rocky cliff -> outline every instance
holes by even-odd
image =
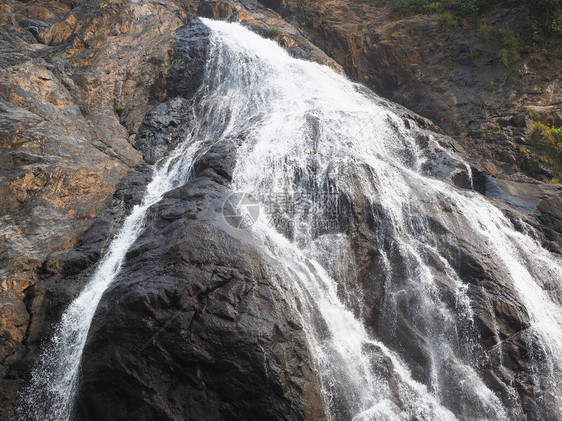
[[[149,167],[180,140],[188,127],[189,100],[201,81],[204,62],[204,45],[194,46],[188,42],[198,43],[197,36],[185,29],[185,22],[198,7],[198,3],[120,2],[89,1],[85,2],[27,3],[16,1],[1,5],[2,41],[1,101],[2,159],[1,249],[2,253],[1,384],[0,393],[2,413],[6,414],[42,340],[49,336],[50,328],[86,279],[124,217],[138,200],[150,176]],[[337,65],[295,32],[299,42],[309,48],[299,50],[303,56]],[[265,290],[263,300],[272,302]],[[294,358],[307,358],[296,352]],[[280,364],[289,364],[280,357]],[[208,14],[214,13],[210,4]]]
[[[190,108],[206,64],[206,31],[193,20],[198,15],[243,22],[256,32],[275,39],[295,56],[329,65],[433,121],[401,109],[405,119],[442,134],[457,135],[451,147],[470,160],[476,189],[497,199],[508,215],[520,215],[536,228],[542,244],[558,253],[562,246],[562,189],[546,182],[557,175],[552,167],[524,152],[534,124],[525,107],[534,106],[534,116],[560,124],[560,62],[529,56],[512,69],[474,52],[488,47],[462,33],[443,33],[433,19],[417,16],[396,16],[387,4],[356,1],[151,1],[147,0],[30,2],[11,0],[0,6],[0,145],[1,149],[0,266],[0,414],[11,417],[16,394],[27,378],[41,346],[65,307],[88,278],[126,214],[137,204],[149,179],[151,166],[177,144],[191,127]],[[106,293],[89,334],[77,410],[80,419],[322,419],[322,400],[305,334],[274,285],[273,265],[248,238],[226,235],[219,221],[207,222],[208,215],[216,215],[225,198],[235,147],[201,157],[192,183],[170,193],[152,211],[146,230],[130,251],[118,281]],[[465,280],[478,292],[477,327],[491,363],[481,369],[498,390],[517,382],[520,404],[526,413],[549,417],[548,409],[538,408],[532,397],[531,369],[526,358],[528,315],[495,273],[493,263],[475,259],[475,245],[466,242],[455,251]],[[380,334],[382,290],[376,280],[373,244],[377,244],[380,221],[365,222],[360,216],[371,212],[355,198],[349,198],[357,227],[351,248],[360,267],[357,288],[365,292],[368,328]],[[414,375],[421,380],[427,376],[428,357],[422,339],[416,339],[413,327],[403,322],[390,341],[396,346],[409,347]],[[467,188],[467,173],[460,170],[450,178],[459,187]],[[493,359],[502,359],[505,369],[498,373]],[[508,345],[498,354],[495,347],[501,341]],[[443,294],[451,296],[450,286],[443,285]],[[447,237],[436,224],[435,232]]]
[[[1,99],[2,105],[2,234],[1,238],[2,262],[2,404],[12,400],[26,366],[25,359],[38,344],[80,283],[79,278],[70,283],[63,282],[98,260],[110,232],[115,228],[127,198],[115,192],[124,192],[125,185],[141,187],[144,183],[142,154],[133,147],[134,134],[148,110],[165,98],[165,82],[171,58],[174,33],[182,24],[182,10],[176,6],[163,7],[156,4],[87,2],[68,13],[77,3],[44,4],[9,2],[2,5]],[[97,219],[101,214],[115,216]]]

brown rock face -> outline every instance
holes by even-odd
[[[344,71],[336,59],[332,58],[316,45],[306,38],[302,32],[289,22],[283,19],[281,15],[270,9],[265,9],[258,3],[243,1],[239,2],[227,0],[211,1],[202,1],[197,12],[200,16],[237,22],[247,25],[255,32],[265,37],[273,37],[292,54],[297,57],[316,62],[329,66],[340,72]],[[272,29],[277,30],[278,34],[274,35],[268,31]]]
[[[130,145],[145,113],[165,96],[165,78],[170,65],[174,35],[186,14],[180,6],[172,5],[165,7],[156,2],[116,2],[88,1],[69,12],[78,2],[42,3],[11,1],[0,8],[0,119],[0,258],[2,263],[0,273],[0,373],[2,377],[2,398],[10,398],[19,375],[9,372],[11,366],[22,358],[28,349],[34,349],[46,329],[47,315],[66,300],[58,294],[45,298],[50,284],[65,275],[65,260],[84,232],[110,203],[120,181],[142,163],[142,154]]]
[[[436,122],[444,132],[460,135],[459,154],[472,158],[475,190],[495,198],[508,214],[513,206],[524,210],[546,246],[560,253],[562,241],[561,187],[538,182],[515,171],[514,166],[543,181],[552,175],[548,167],[523,161],[521,147],[531,127],[523,109],[531,103],[536,116],[559,125],[559,80],[560,64],[529,57],[512,73],[484,55],[474,59],[472,51],[486,48],[462,33],[442,33],[430,17],[399,17],[383,2],[327,0],[304,2],[293,0],[230,1],[74,0],[53,2],[9,0],[0,6],[0,339],[0,417],[7,414],[53,322],[84,283],[125,216],[140,199],[153,165],[181,140],[189,123],[190,99],[200,83],[205,61],[205,43],[196,34],[199,27],[186,25],[191,13],[240,22],[266,37],[276,38],[294,56],[327,64]],[[229,238],[221,229],[210,228],[204,212],[219,214],[230,171],[218,165],[228,161],[215,151],[199,160],[195,181],[170,193],[154,210],[147,230],[129,256],[118,282],[109,290],[92,325],[76,413],[79,419],[177,419],[190,417],[194,419],[323,419],[323,410],[318,381],[303,332],[269,276],[270,264],[245,238]],[[530,343],[528,314],[500,277],[493,278],[494,262],[470,258],[480,252],[467,241],[450,251],[474,300],[475,332],[487,362],[478,372],[500,396],[508,383],[517,385],[521,407],[529,414],[544,414],[534,401],[527,349]],[[362,310],[369,333],[384,335],[392,349],[408,349],[406,361],[417,381],[428,378],[429,355],[426,342],[407,321],[409,302],[396,306],[399,321],[394,332],[386,331],[382,263],[375,259],[379,248],[392,247],[392,233],[383,231],[384,216],[357,197],[349,197],[355,230],[348,249],[359,281],[345,287],[363,298],[347,304],[358,313]],[[400,116],[424,129],[441,130],[431,122],[402,109]],[[469,188],[467,169],[456,169],[450,180],[460,188]],[[447,248],[448,234],[431,225],[442,248]],[[444,281],[438,291],[454,302],[454,289]],[[452,394],[448,405],[461,413],[460,401]],[[458,373],[448,373],[452,390]],[[167,325],[171,313],[179,315]],[[392,264],[404,266],[398,257]]]
[[[39,350],[38,344],[50,334],[52,323],[58,322],[61,312],[86,279],[124,216],[139,199],[150,175],[145,162],[151,164],[164,155],[184,136],[189,110],[188,98],[197,89],[203,70],[204,56],[183,56],[190,37],[180,30],[189,13],[197,10],[199,2],[183,1],[164,3],[153,1],[91,1],[80,2],[34,3],[10,2],[0,8],[0,139],[0,193],[2,197],[0,204],[0,338],[0,415],[8,413],[20,386]],[[295,31],[286,41],[296,54],[337,66],[334,62]],[[279,19],[275,13],[262,10],[254,17],[237,4],[232,8],[240,13],[239,20],[251,21],[257,30],[266,31],[266,19]],[[308,412],[315,419],[321,411],[317,384],[305,392],[317,408],[299,408],[295,413],[297,418]]]

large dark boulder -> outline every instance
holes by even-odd
[[[166,195],[162,202],[151,209],[147,228],[129,252],[127,260],[118,278],[104,295],[92,324],[83,358],[76,419],[87,420],[111,419],[159,420],[170,419],[203,420],[282,420],[323,419],[323,407],[319,384],[299,316],[288,301],[291,297],[283,281],[286,274],[284,268],[263,256],[246,233],[229,228],[220,212],[229,189],[206,177],[200,177]]]

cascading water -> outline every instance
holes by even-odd
[[[516,230],[510,221],[489,200],[474,192],[459,190],[442,181],[429,177],[425,170],[426,152],[397,115],[377,97],[326,67],[292,58],[280,47],[236,24],[203,20],[212,31],[205,75],[194,109],[199,126],[155,174],[142,204],[128,217],[88,285],[63,315],[62,321],[33,374],[33,381],[25,393],[31,419],[69,419],[82,352],[94,312],[105,289],[115,279],[129,246],[138,238],[146,211],[167,191],[186,182],[193,157],[214,142],[229,138],[242,138],[233,175],[232,190],[250,193],[266,204],[275,193],[287,198],[329,196],[350,204],[348,226],[329,230],[318,229],[318,214],[281,211],[279,220],[291,223],[288,230],[261,217],[249,230],[263,244],[263,252],[285,265],[295,307],[300,313],[322,385],[328,419],[380,420],[387,419],[516,419],[522,416],[515,386],[507,385],[502,397],[483,380],[479,369],[488,362],[474,326],[473,300],[452,256],[455,243],[467,238],[492,262],[522,303],[531,323],[525,335],[539,356],[532,361],[537,380],[537,394],[562,402],[562,309],[560,301],[561,260],[544,250],[533,238]],[[361,288],[357,286],[358,265],[355,258],[358,226],[369,219],[377,226],[369,240],[382,288],[378,325],[369,325],[363,314]],[[399,331],[404,323],[424,346],[428,376],[414,380],[408,350],[399,346]],[[444,298],[443,290],[452,291],[453,302]],[[436,224],[446,234],[436,235]],[[562,418],[562,408],[557,408],[557,416]]]
[[[364,90],[324,66],[293,59],[283,49],[239,26],[222,22],[205,21],[213,30],[207,85],[210,92],[225,96],[213,111],[215,120],[224,122],[225,131],[209,137],[244,135],[233,177],[232,189],[251,193],[264,204],[271,200],[272,193],[294,198],[305,193],[320,195],[327,192],[354,201],[365,200],[384,232],[377,245],[386,292],[377,336],[369,335],[361,320],[343,305],[337,286],[354,284],[341,264],[354,271],[349,261],[351,236],[346,230],[319,235],[313,216],[291,213],[281,217],[290,222],[290,233],[261,218],[252,228],[254,235],[262,239],[264,248],[288,267],[322,382],[328,413],[334,419],[449,419],[457,416],[467,419],[512,419],[520,416],[520,408],[499,397],[479,376],[478,370],[485,356],[474,328],[474,317],[467,284],[462,281],[451,258],[429,226],[436,222],[450,233],[449,243],[465,238],[483,245],[500,272],[507,277],[532,319],[528,335],[539,345],[547,360],[535,362],[537,370],[546,378],[548,393],[558,396],[561,390],[557,380],[562,362],[559,341],[562,337],[561,311],[556,294],[562,274],[560,261],[541,248],[535,240],[518,232],[502,213],[478,193],[460,190],[424,174],[425,153],[397,115]],[[404,361],[409,358],[403,350],[385,345],[397,324],[396,317],[409,317],[408,322],[427,346],[431,373],[424,385],[414,381]],[[447,281],[456,298],[454,308],[443,299],[440,284]],[[540,284],[545,279],[553,280],[555,291],[544,292]],[[400,301],[408,303],[408,314],[400,314]],[[514,398],[515,387],[505,392]],[[206,101],[217,104],[212,94]],[[451,386],[462,393],[451,394]],[[386,244],[390,235],[393,245]]]
[[[198,142],[179,147],[155,173],[153,179],[147,187],[146,193],[141,204],[135,207],[112,242],[92,277],[85,288],[62,315],[61,321],[33,371],[31,384],[22,392],[24,401],[17,410],[22,418],[37,420],[70,420],[77,385],[80,363],[88,332],[98,304],[104,292],[118,274],[127,252],[142,231],[145,216],[149,208],[160,200],[164,194],[172,189],[182,185],[187,181],[191,167],[192,159],[198,147]]]

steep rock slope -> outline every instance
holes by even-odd
[[[1,286],[2,318],[1,326],[2,344],[0,355],[3,399],[11,399],[24,367],[17,364],[28,351],[34,349],[79,283],[59,283],[61,279],[80,272],[98,259],[107,237],[118,224],[126,197],[113,195],[118,190],[144,183],[141,153],[133,148],[135,133],[148,109],[162,100],[166,93],[165,82],[169,67],[175,30],[182,25],[183,10],[172,4],[167,9],[156,3],[88,1],[62,17],[55,14],[69,11],[65,4],[47,5],[12,2],[2,5],[0,93],[0,140],[2,149],[1,220],[0,252],[2,260]],[[82,235],[110,204],[114,208],[80,241]],[[82,246],[80,253],[72,250]]]
[[[151,214],[149,228],[130,250],[124,270],[102,300],[85,353],[79,405],[81,417],[102,417],[119,410],[120,419],[131,416],[220,418],[278,418],[300,419],[313,416],[306,404],[319,408],[317,397],[309,359],[304,357],[297,373],[287,361],[288,354],[278,354],[276,330],[282,327],[285,340],[303,356],[307,349],[294,334],[296,318],[283,295],[279,296],[279,278],[266,276],[258,289],[260,298],[274,291],[287,317],[261,318],[259,323],[246,325],[247,317],[254,318],[264,310],[263,300],[237,292],[254,276],[262,277],[261,256],[229,232],[219,214],[225,190],[217,191],[215,182],[228,185],[231,167],[237,156],[212,149],[196,161],[193,181],[171,193]],[[441,250],[446,260],[429,263],[440,300],[421,306],[417,299],[425,294],[415,281],[417,276],[409,256],[396,245],[398,236],[387,209],[374,205],[359,194],[343,196],[350,242],[341,244],[338,251],[347,257],[335,274],[349,308],[361,315],[373,337],[383,338],[385,344],[403,355],[415,380],[427,384],[432,375],[433,345],[424,331],[443,328],[441,312],[452,311],[456,322],[443,333],[453,344],[454,356],[480,362],[473,367],[484,382],[510,410],[510,417],[552,418],[556,411],[554,402],[539,400],[537,391],[548,386],[532,376],[539,358],[541,338],[535,337],[527,311],[501,264],[473,245],[479,242],[467,225],[451,232],[458,211],[445,199],[434,206],[449,209],[443,214],[411,218],[417,234]],[[456,171],[464,165],[430,146],[429,135],[450,148],[452,139],[422,129],[432,124],[399,107],[390,105],[417,137],[417,142],[433,152],[423,172],[469,189],[467,176]],[[444,384],[439,397],[456,415],[469,418],[478,416],[488,409],[480,395],[455,386],[457,377],[470,375],[449,356],[438,376]],[[466,286],[474,317],[472,322],[465,319],[459,307],[458,285],[449,277],[452,266]],[[253,383],[262,384],[264,377],[274,384],[285,384],[283,389],[264,387],[264,393],[274,409],[273,413],[264,412],[261,398],[256,399]],[[401,384],[390,359],[381,356],[379,370],[387,369],[390,383]],[[405,408],[410,403],[402,398],[396,385],[392,403]],[[240,378],[257,376],[256,380],[236,387],[244,393],[230,394]],[[227,281],[220,275],[224,262],[236,270]],[[385,272],[380,252],[391,257],[392,275]],[[200,279],[210,272],[211,287],[200,293]],[[341,420],[351,416],[343,402],[337,404]],[[214,413],[201,413],[197,402],[204,400]],[[268,316],[280,313],[270,300],[266,300]],[[506,206],[505,212],[515,221],[524,216]],[[189,378],[199,386],[174,381],[176,376]],[[224,280],[216,290],[212,287],[214,275]],[[232,256],[222,254],[223,248],[233,248]],[[274,345],[273,358],[267,349],[262,344]],[[192,388],[200,388],[206,392],[201,398]],[[274,267],[270,273],[283,273],[282,268]],[[481,190],[483,181],[477,178],[475,186]],[[306,390],[304,401],[294,398]],[[177,298],[181,285],[188,289]],[[145,351],[145,357],[138,357],[138,349]],[[245,372],[246,365],[253,367],[251,374]],[[128,402],[122,409],[117,402]],[[244,248],[246,257],[237,253]],[[202,300],[209,293],[213,299]]]
[[[2,345],[0,349],[0,410],[4,413],[12,406],[16,393],[39,350],[38,346],[49,334],[62,311],[87,279],[123,218],[138,201],[150,176],[149,166],[175,146],[189,128],[190,97],[197,88],[203,73],[204,45],[192,46],[199,39],[183,26],[190,13],[197,11],[198,2],[92,1],[83,2],[33,3],[10,1],[0,7],[1,36],[0,107],[2,200],[0,249],[2,258],[0,297]],[[338,66],[301,36],[292,46],[297,54]],[[268,27],[257,19],[255,24]]]
[[[221,216],[221,207],[231,191],[224,185],[228,183],[231,150],[222,147],[209,151],[210,159],[202,157],[195,169],[194,179],[186,185],[167,194],[159,204],[151,209],[147,228],[131,249],[119,277],[105,294],[93,323],[86,348],[77,407],[77,419],[91,420],[104,419],[170,419],[319,420],[323,418],[323,403],[318,382],[302,326],[289,300],[288,286],[283,287],[284,268],[266,258],[247,233],[230,228]]]
[[[298,5],[262,2],[282,14],[263,8],[257,1],[217,2],[86,1],[64,16],[75,4],[57,3],[55,7],[13,2],[3,5],[0,84],[1,107],[2,187],[0,252],[2,256],[0,361],[4,378],[0,384],[1,410],[9,408],[49,327],[88,276],[123,217],[138,200],[150,174],[149,166],[175,146],[189,126],[189,99],[198,85],[204,62],[204,45],[190,50],[188,42],[199,39],[184,24],[190,12],[244,22],[265,36],[274,36],[295,55],[333,66],[439,122],[445,130],[456,131],[455,125],[474,112],[478,100],[459,101],[451,92],[459,80],[448,81],[445,94],[437,89],[443,80],[426,61],[433,57],[431,48],[407,38],[379,43],[365,35],[378,33],[378,18],[370,3],[355,5],[319,2]],[[246,239],[232,239],[219,229],[209,229],[203,212],[217,213],[225,193],[225,178],[210,166],[202,167],[195,182],[171,194],[155,209],[146,234],[130,253],[123,274],[102,303],[89,340],[78,413],[84,420],[115,415],[104,410],[120,408],[119,417],[167,419],[186,413],[185,394],[201,416],[226,415],[248,419],[248,401],[261,411],[259,417],[320,418],[321,404],[303,334],[293,315],[284,313],[262,257]],[[517,301],[501,283],[489,280],[487,262],[471,260],[471,244],[462,244],[465,279],[481,290],[477,325],[493,357],[508,360],[506,373],[489,372],[489,382],[519,382],[523,402],[533,410],[523,334],[529,322]],[[473,163],[481,189],[533,213],[538,204],[537,218],[528,221],[543,229],[552,250],[560,246],[560,189],[520,178],[487,180],[484,174],[512,173],[494,160],[496,151],[512,153],[513,143],[508,140],[468,150],[483,161]],[[366,317],[375,332],[380,314],[380,285],[373,276],[376,221],[360,228],[353,246],[360,271],[358,285],[349,286],[368,292],[361,306],[370,310]],[[403,325],[395,338],[396,347],[408,343],[418,361],[410,361],[420,379],[427,377],[424,344],[412,339],[411,327]],[[223,390],[220,379],[226,370],[239,391]],[[211,239],[196,255],[185,255],[185,250]],[[403,116],[438,131],[437,127],[413,114]],[[467,188],[467,175],[460,170],[455,183]],[[492,353],[499,340],[506,344],[504,356]],[[419,34],[435,24],[418,19]],[[349,198],[356,204],[355,213],[365,213],[359,198]],[[497,108],[509,118],[512,110],[502,102]],[[396,28],[381,22],[380,31],[394,33]],[[512,123],[510,137],[526,132]],[[181,289],[187,278],[194,280],[190,291]],[[228,246],[248,254],[224,254]],[[105,382],[109,374],[120,380],[116,385]],[[214,341],[217,335],[231,339],[229,344]],[[233,324],[234,314],[249,322]],[[158,287],[138,282],[149,277]],[[491,326],[499,321],[500,332],[491,332]],[[547,91],[557,85],[537,83]],[[177,375],[190,386],[176,384]],[[496,105],[497,95],[485,100]],[[418,84],[420,67],[425,78]],[[196,406],[203,399],[210,407]],[[483,92],[488,81],[479,81]]]

